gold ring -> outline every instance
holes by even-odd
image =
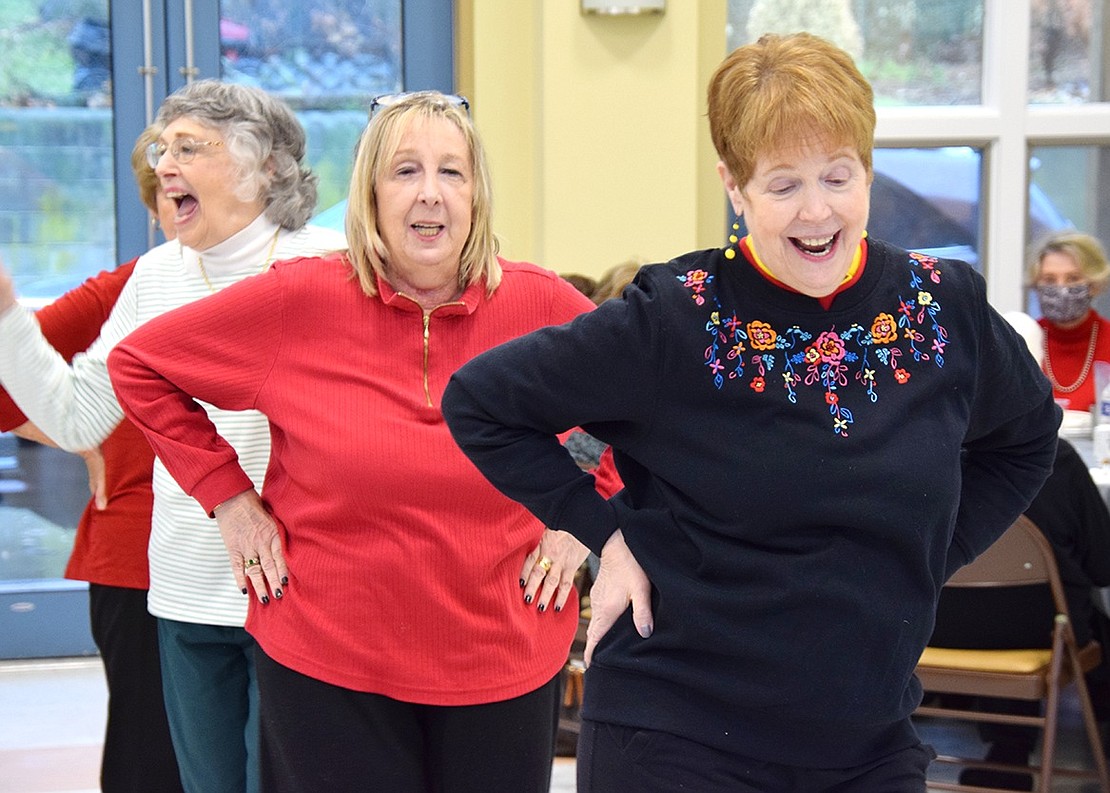
[[[545,556],[536,561],[536,566],[540,567],[545,573],[549,572],[552,566],[552,560]]]
[[[254,566],[259,565],[259,561],[253,558],[249,558],[244,563],[244,569],[248,569]]]

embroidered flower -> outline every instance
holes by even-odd
[[[932,305],[933,301],[933,298],[930,292],[924,291],[918,291],[918,305],[925,306]]]
[[[818,363],[821,358],[820,352],[817,350],[816,345],[806,348],[804,356],[804,360],[811,365]]]
[[[828,405],[836,405],[839,403],[839,399],[838,395],[834,392],[825,392],[825,400]]]
[[[876,316],[871,325],[871,335],[876,343],[881,344],[893,343],[898,337],[896,320],[891,314],[884,312]]]
[[[771,350],[775,348],[777,340],[777,334],[769,324],[761,321],[756,320],[748,323],[747,330],[748,335],[752,348],[758,350]]]
[[[703,295],[706,285],[712,282],[713,276],[702,269],[688,271],[684,276],[675,276],[681,281],[686,288],[690,289],[692,293],[691,297],[698,306],[705,304],[705,299]]]
[[[941,281],[941,271],[935,267],[939,262],[938,258],[915,252],[911,252],[910,257],[920,265],[923,270],[929,271],[930,275],[930,280],[938,285]]]
[[[750,383],[750,388],[758,393],[763,393],[766,385],[764,377],[760,376],[755,376]]]
[[[821,333],[817,340],[812,347],[818,351],[822,361],[829,363],[836,363],[843,359],[845,354],[845,349],[844,342],[837,333],[826,331]]]
[[[686,273],[685,280],[685,285],[688,287],[692,287],[698,285],[703,285],[711,280],[711,276],[704,270],[699,269],[697,270],[691,270]]]
[[[898,368],[893,373],[895,378],[899,384],[905,384],[910,379],[911,375],[905,368]]]

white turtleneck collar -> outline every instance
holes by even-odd
[[[204,268],[210,280],[232,275],[254,274],[263,271],[279,228],[262,213],[258,217],[241,230],[199,254],[203,258]],[[182,256],[186,267],[195,270],[199,276],[198,254],[195,250],[182,246]]]

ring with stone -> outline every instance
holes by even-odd
[[[244,563],[244,569],[248,569],[254,566],[259,565],[259,561],[254,558],[249,558]]]

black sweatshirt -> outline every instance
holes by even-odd
[[[1051,470],[1059,417],[1047,382],[1012,327],[987,305],[984,280],[963,262],[930,259],[870,240],[862,275],[824,310],[816,300],[772,284],[733,248],[701,251],[643,269],[624,295],[565,325],[535,332],[482,354],[455,373],[443,399],[443,412],[459,445],[491,482],[553,527],[570,531],[597,552],[617,527],[653,584],[654,634],[642,640],[627,613],[600,643],[586,677],[584,718],[669,732],[753,759],[810,767],[845,767],[865,763],[916,742],[909,716],[921,697],[913,668],[931,633],[937,593],[949,574],[986,548],[1024,510]],[[554,436],[576,425],[610,445],[626,489],[606,503]]]

